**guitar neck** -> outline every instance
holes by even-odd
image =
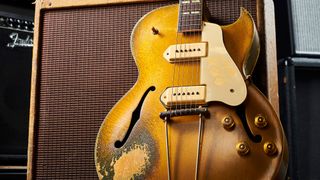
[[[195,32],[202,31],[202,21],[203,1],[205,0],[179,0],[179,17],[178,28],[178,32]]]

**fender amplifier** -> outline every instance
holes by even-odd
[[[30,89],[31,71],[31,65],[33,40],[33,13],[29,10],[28,14],[21,13],[5,6],[0,6],[0,83],[1,81],[0,91],[0,166],[7,165],[17,165],[22,164],[26,165],[27,155],[27,146],[28,126]]]
[[[10,6],[0,5],[0,83],[1,81],[0,90],[0,179],[7,174],[17,174],[26,173],[27,156],[29,107],[30,91],[31,71],[33,36],[33,11],[25,9],[15,8]]]

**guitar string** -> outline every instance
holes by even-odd
[[[183,78],[179,77],[181,76],[180,70],[180,66],[182,66],[181,70],[187,70],[187,74],[189,73],[189,69],[190,69],[192,70],[191,75],[191,85],[195,84],[194,83],[193,81],[194,75],[194,65],[197,70],[198,68],[198,64],[196,60],[197,59],[191,58],[191,60],[186,62],[179,63],[177,77],[178,75],[177,86],[181,86],[180,91],[180,99],[182,102],[183,94],[182,96],[183,90],[183,86],[184,84],[188,85],[188,83],[184,82]],[[187,50],[186,43],[191,43],[197,41],[198,34],[199,33],[195,31],[194,33],[191,33],[191,37],[195,38],[191,40],[191,42],[184,40],[185,38],[183,38],[183,33],[180,34],[180,44],[178,41],[178,34],[177,32],[176,38],[176,50],[181,50],[180,51],[180,59],[181,57],[182,53],[184,58],[185,57]],[[166,120],[165,125],[166,138],[167,154],[168,178],[169,180],[170,178],[170,160],[168,140],[168,123]],[[194,9],[193,9],[192,5],[192,1],[190,0],[189,2],[190,6],[190,10],[189,14],[192,18],[189,17],[187,21],[189,21],[189,30],[192,30],[192,25],[190,21],[194,22],[195,20],[194,16],[191,16]],[[181,12],[179,8],[179,23],[183,23],[184,18],[185,17],[181,15]],[[174,63],[173,82],[173,88],[175,83],[174,79],[176,70],[176,63]],[[191,106],[188,108],[192,108],[193,101],[192,98],[189,106]],[[185,47],[183,52],[181,52],[183,42]],[[173,100],[173,89],[172,87],[171,99]],[[180,110],[182,107],[182,103],[180,103],[179,108]],[[178,92],[176,92],[177,94],[178,95],[179,89],[177,87],[176,89]],[[176,102],[179,102],[177,101],[179,96],[177,96],[176,97]],[[169,109],[170,112],[172,110],[171,105]],[[185,107],[186,109],[187,104],[186,102]],[[179,49],[177,47],[179,43]],[[175,55],[175,61],[176,59],[176,53]],[[188,91],[187,87],[185,91]],[[176,109],[178,108],[176,104]],[[201,136],[198,136],[198,140],[199,138]],[[190,39],[191,38],[186,38],[186,39]],[[182,79],[181,81],[180,83],[180,79]],[[170,117],[171,119],[171,115],[170,113]],[[181,8],[181,6],[178,7]],[[196,104],[196,102],[193,103]],[[201,126],[201,124],[198,125]],[[181,0],[180,1],[182,4]],[[182,11],[184,10],[183,8]],[[199,145],[199,140],[198,143]]]
[[[203,132],[203,128],[204,124],[203,123],[203,119],[202,114],[199,114],[199,123],[198,132],[197,151],[196,159],[195,176],[195,180],[197,180],[199,175],[199,164],[201,157],[201,147]],[[202,32],[202,17],[203,13],[202,10],[204,3],[203,5],[203,0],[199,0],[200,4],[199,5],[200,7],[201,5],[200,10],[198,6],[194,6],[197,12],[199,9],[199,17],[195,15],[196,16],[193,16],[194,21],[199,23],[201,30],[196,32],[195,35],[196,40],[198,43],[198,41],[202,42],[201,34]],[[200,58],[196,58],[196,59],[194,62],[194,68],[196,68],[196,70],[194,71],[199,72],[197,71],[198,67],[198,63],[200,66],[201,60],[201,56]],[[199,81],[198,82],[200,86],[200,74],[197,74],[199,78],[198,77]],[[196,101],[194,103],[194,108],[197,108]],[[193,71],[192,74],[192,78],[193,80],[194,73]],[[199,62],[197,61],[198,59],[199,61]]]
[[[191,43],[196,43],[196,38],[195,38],[197,34],[196,31],[197,26],[196,25],[194,26],[194,24],[197,24],[194,22],[196,22],[194,18],[194,10],[195,12],[194,6],[192,0],[190,0],[189,3],[189,11],[188,15],[189,19],[188,28],[190,32],[189,34],[190,38],[189,47]],[[193,73],[193,67],[195,63],[194,60],[195,60],[192,56],[191,58],[186,61],[189,61],[190,63],[190,64],[188,63],[188,70],[190,67],[191,71],[191,76],[190,80],[192,82],[188,85],[193,86],[195,85],[193,81],[194,74]],[[189,105],[190,110],[192,111],[193,106],[192,108],[193,101],[194,101],[192,96],[192,92],[191,92],[191,96],[190,100]],[[193,29],[193,25],[194,27]],[[192,91],[194,90],[190,90]]]
[[[177,54],[179,54],[179,58],[181,58],[181,56],[185,56],[185,52],[183,51],[182,44],[184,41],[183,33],[180,33],[180,37],[179,38],[179,33],[177,30],[176,42],[176,48],[174,61],[175,60],[177,61],[172,63],[174,63],[174,67],[177,67],[177,70],[174,71],[173,78],[173,86],[171,95],[171,99],[173,102],[169,109],[172,110],[172,106],[175,109],[181,109],[182,107],[180,103],[175,103],[178,102],[180,97],[180,101],[182,100],[182,96],[181,94],[182,90],[183,80],[181,77],[181,68],[183,72],[183,67],[184,63],[182,63],[178,62],[177,58]],[[165,125],[166,141],[167,157],[168,179],[170,179],[170,155],[169,128],[169,122],[166,122]],[[183,26],[182,26],[185,20],[184,15],[180,13],[184,11],[184,9],[182,4],[182,0],[179,0],[179,11],[178,9],[179,14],[178,23],[178,28],[176,29],[179,30],[179,25],[180,27],[183,32]],[[175,75],[177,75],[176,79],[176,88],[173,87],[175,87],[175,83],[174,79]],[[173,93],[177,93],[175,97]],[[170,117],[169,121],[171,118],[171,114],[170,113]],[[179,96],[179,92],[180,92],[180,96]]]
[[[196,4],[193,5],[192,0],[189,1],[191,1],[190,4],[190,15],[192,19],[192,23],[190,23],[190,27],[194,26],[195,28],[195,30],[196,30],[197,26],[198,25],[193,25],[199,23],[199,22],[195,21],[195,18],[193,17],[197,15],[193,14],[191,14],[195,11],[194,7]],[[195,42],[196,40],[197,32],[195,31],[195,32],[196,33],[192,34],[193,40],[194,38],[194,43],[197,43]],[[197,163],[195,169],[195,170],[194,174],[195,172],[195,180],[197,180]],[[192,106],[193,100],[195,104],[195,102],[194,98],[191,98],[191,108],[193,108]],[[192,78],[191,79],[193,80],[194,75],[192,71],[192,76],[191,74]],[[194,62],[193,61],[194,65],[193,65],[194,67],[196,63]],[[197,92],[197,88],[195,88],[195,92],[196,90]],[[197,48],[196,51],[197,53]],[[196,96],[196,92],[195,93]],[[196,108],[195,106],[194,108]]]
[[[198,11],[196,4],[197,2],[194,4],[191,0],[189,1],[188,22],[188,29],[189,33],[187,37],[189,45],[189,49],[188,49],[185,44],[185,52],[192,52],[192,50],[190,46],[191,43],[196,43],[200,40],[198,38],[201,33],[199,33],[197,25],[202,22],[202,19],[198,19],[196,18],[197,14],[196,11]],[[189,70],[191,70],[191,75],[190,84],[186,83],[186,92],[188,92],[188,85],[193,86],[195,85],[194,78],[195,74],[194,73],[194,68],[197,68],[197,63],[198,65],[197,59],[199,58],[195,57],[191,57],[191,58],[186,60],[187,65],[186,67],[186,71],[187,75],[189,74]],[[198,168],[200,148],[200,143],[202,135],[202,116],[200,113],[199,118],[198,136],[197,147],[196,161],[195,172],[195,180],[199,179],[198,178]],[[185,104],[185,108],[189,108],[192,112],[192,108],[197,108],[196,102],[197,101],[192,98],[190,98],[189,107],[188,107],[188,103]],[[197,95],[197,91],[196,90],[195,95]],[[199,49],[196,49],[196,53],[197,51]],[[187,98],[188,94],[186,94]]]
[[[180,76],[182,76],[182,81],[180,85],[181,87],[180,94],[181,92],[180,99],[180,109],[182,110],[187,108],[187,103],[182,103],[183,101],[184,95],[183,95],[185,90],[186,92],[188,89],[188,78],[186,78],[188,75],[189,66],[188,59],[186,58],[188,54],[187,49],[187,43],[190,43],[189,40],[187,33],[182,32],[181,35],[183,36],[184,42],[180,42],[185,44],[182,45],[184,46],[183,51],[183,55],[181,59],[179,60],[181,61],[180,63],[183,69],[182,75],[181,73]],[[188,26],[190,23],[189,11],[188,10],[187,4],[183,3],[182,6],[184,10],[183,11],[183,16],[186,17],[184,21],[183,22],[183,31],[188,31],[190,30],[190,26]],[[192,0],[189,0],[189,4],[191,4],[190,1]],[[187,29],[186,27],[187,25]]]
[[[181,57],[185,56],[185,52],[184,52],[183,48],[184,36],[183,32],[184,30],[184,22],[187,20],[184,15],[185,9],[184,5],[183,4],[183,0],[181,0],[180,8],[183,9],[180,12],[182,19],[180,24],[182,29],[180,33],[180,40],[179,44],[180,48],[180,54],[179,58],[181,59]],[[183,83],[183,77],[181,77],[181,73],[180,71],[181,69],[183,75],[183,71],[184,67],[183,68],[184,62],[179,62],[179,60],[177,60],[178,68],[179,66],[178,80],[177,97],[177,102],[179,102],[179,97],[181,102],[182,98],[182,95],[181,95]],[[177,103],[178,105],[177,109],[182,109],[182,105],[181,103]]]
[[[184,35],[185,28],[185,24],[186,26],[188,20],[184,13],[186,9],[184,5],[183,4],[183,0],[180,0],[180,9],[181,7],[180,14],[181,15],[180,32],[179,51],[179,58],[181,61],[181,57],[185,57],[185,52],[183,48],[184,47],[185,49],[185,45],[182,44],[185,43],[186,39]],[[177,104],[176,108],[177,110],[181,110],[183,108],[182,105],[181,100],[182,102],[182,96],[183,86],[184,76],[183,78],[185,67],[185,62],[179,62],[179,60],[176,61],[178,62],[176,62],[179,68],[177,86],[177,93],[176,100]],[[179,102],[180,100],[180,104]]]
[[[173,62],[173,70],[172,83],[172,87],[170,96],[171,96],[169,100],[172,101],[170,106],[169,107],[169,118],[165,118],[165,134],[166,150],[167,168],[167,174],[168,180],[172,179],[171,178],[170,165],[170,151],[169,132],[169,122],[172,116],[172,111],[173,106],[176,106],[174,102],[175,102],[176,99],[173,99],[178,96],[173,97],[175,96],[173,94],[175,93],[174,89],[175,85],[175,77],[177,73],[177,85],[178,87],[180,67],[175,64],[177,63]],[[183,16],[181,15],[180,11],[182,0],[179,0],[178,12],[179,12],[178,16],[178,20],[176,36],[176,42],[174,54],[174,60],[176,60],[177,56],[178,47],[179,41],[179,35],[178,30],[181,25]],[[175,72],[178,71],[178,73]],[[178,70],[177,68],[178,66]]]
[[[190,47],[190,44],[195,43],[195,39],[194,38],[196,35],[196,29],[193,29],[192,27],[194,23],[193,13],[194,9],[193,8],[193,4],[192,0],[190,0],[189,5],[189,20],[190,20],[188,24],[189,28],[189,30],[191,33],[189,34],[190,38],[189,38],[190,40],[189,45]],[[194,59],[192,56],[189,61],[190,63],[188,67],[188,69],[191,69],[191,73],[190,84],[187,85],[194,86],[193,79],[194,74],[193,73]],[[191,111],[192,109],[193,99],[194,98],[190,98],[189,107]],[[190,51],[190,49],[192,48],[189,48],[189,53]],[[192,93],[191,96],[192,97]]]
[[[183,69],[184,67],[184,73],[182,74],[184,78],[182,79],[185,79],[183,84],[182,87],[184,87],[185,90],[182,89],[181,94],[181,99],[183,99],[185,96],[185,91],[188,91],[189,85],[188,78],[185,77],[188,77],[190,67],[188,57],[188,51],[187,44],[191,43],[187,33],[183,35],[185,35],[184,54],[182,61],[184,64]],[[187,23],[185,23],[189,25],[191,22],[190,15],[191,10],[189,10],[187,16]],[[180,103],[184,105],[183,109],[187,109],[188,107],[188,103],[182,103]],[[188,26],[188,31],[192,30],[191,29],[190,26]],[[189,0],[189,5],[191,4],[191,0]],[[189,9],[187,8],[186,8],[187,10]],[[184,100],[180,101],[182,102]]]
[[[190,16],[189,14],[191,21],[189,24],[190,29],[192,29],[192,25],[193,27],[195,23],[193,16],[194,18],[193,11],[194,11],[193,6],[194,6],[192,0],[190,0]],[[196,35],[196,25],[195,26],[195,27],[192,33],[191,32],[191,37],[193,41],[193,43],[195,43],[194,38]],[[192,108],[193,98],[191,98],[190,104],[190,108]],[[193,79],[193,71],[191,75],[191,80],[192,84],[190,85],[194,85],[192,81]],[[195,60],[192,57],[191,61]],[[194,63],[193,61],[192,63]]]

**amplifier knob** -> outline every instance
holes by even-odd
[[[12,27],[13,27],[13,19],[11,18],[7,18],[6,21],[7,26]]]
[[[1,26],[5,24],[5,19],[2,17],[0,17],[0,24]]]

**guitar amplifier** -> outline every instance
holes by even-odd
[[[320,91],[320,81],[319,77],[320,73],[320,58],[308,58],[294,57],[292,58],[281,59],[279,62],[279,92],[282,98],[280,99],[281,109],[281,117],[283,121],[283,125],[287,135],[290,152],[290,157],[288,175],[294,179],[300,180],[307,179],[320,179],[320,175],[317,168],[320,166],[320,146],[318,142],[320,136],[319,132],[320,124],[319,118],[320,114],[318,103],[320,99],[319,89]]]
[[[134,60],[131,55],[130,46],[130,35],[134,26],[141,17],[155,8],[176,3],[178,1],[150,0],[98,0],[92,1],[88,0],[78,1],[38,0],[36,5],[34,47],[33,57],[30,119],[28,161],[28,179],[97,179],[94,158],[94,149],[96,137],[100,126],[106,115],[113,106],[132,86],[136,80],[138,75]],[[245,7],[251,12],[258,26],[262,48],[259,63],[254,75],[256,83],[268,97],[274,107],[278,110],[277,71],[275,44],[275,36],[273,6],[272,0],[227,0],[219,1],[207,0],[207,12],[210,16],[210,20],[220,24],[227,24],[236,20],[240,13],[240,7]]]
[[[310,57],[320,57],[320,31],[319,27],[320,19],[320,11],[319,13],[320,4],[318,0],[310,0],[306,1],[296,0],[286,0],[282,1],[275,1],[276,6],[277,26],[277,36],[279,57],[284,58],[289,56]]]
[[[9,176],[4,174],[26,174],[27,157],[28,133],[29,103],[30,95],[31,69],[33,38],[33,11],[25,9],[11,7],[11,6],[0,5],[0,83],[1,81],[0,90],[0,179]]]

